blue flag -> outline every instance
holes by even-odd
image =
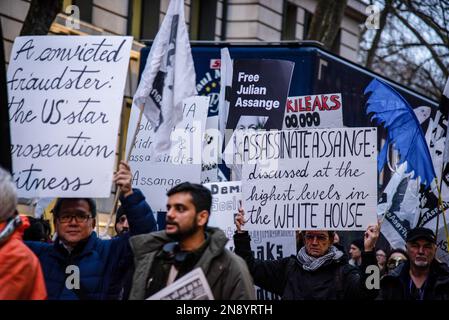
[[[378,157],[378,171],[380,172],[386,163],[388,150],[388,145],[391,144],[399,153],[399,165],[407,160],[407,173],[413,171],[415,176],[421,177],[421,183],[428,187],[436,177],[430,153],[427,145],[419,122],[412,108],[402,96],[390,86],[374,78],[366,88],[364,94],[371,93],[368,99],[366,111],[367,115],[372,115],[371,120],[377,125],[384,127],[387,131],[387,140],[383,148]]]

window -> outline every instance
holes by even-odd
[[[157,33],[159,28],[160,6],[160,0],[129,0],[128,34],[133,35],[135,39],[145,39],[147,40],[154,39]]]
[[[287,2],[285,6],[284,13],[284,17],[282,33],[282,40],[295,40],[296,38],[296,34],[297,12],[297,6],[289,2]]]
[[[215,40],[215,30],[217,15],[217,0],[191,0],[190,17],[190,36],[192,40]]]
[[[339,54],[340,52],[341,34],[341,30],[340,28],[333,42],[331,49],[331,51],[335,53],[335,54]]]
[[[304,15],[303,32],[303,39],[307,39],[308,31],[309,33],[311,23],[313,16],[314,15],[310,12],[306,10],[304,10]]]

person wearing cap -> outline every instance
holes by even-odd
[[[122,161],[119,165],[119,171],[114,174],[114,181],[121,189],[121,195],[120,200],[129,220],[129,232],[109,240],[99,239],[94,231],[96,223],[96,208],[95,201],[90,198],[58,198],[53,209],[53,220],[57,234],[57,238],[53,244],[31,241],[26,243],[39,258],[43,270],[48,293],[48,298],[54,300],[92,300],[119,299],[123,284],[123,278],[130,261],[133,257],[129,243],[129,236],[150,232],[156,230],[156,223],[152,212],[143,195],[139,190],[131,188],[132,175],[128,164]]]
[[[435,259],[436,251],[436,237],[433,231],[429,229],[421,227],[417,227],[409,231],[406,238],[406,249],[409,260],[399,265],[388,274],[381,279],[380,285],[379,300],[449,300],[449,268],[446,264],[439,262]]]
[[[17,196],[16,189],[9,173],[0,167],[0,300],[42,300],[47,298],[46,288],[42,271],[38,258],[31,251],[22,241],[24,230],[30,226],[27,217],[17,215],[16,209],[18,201]]]

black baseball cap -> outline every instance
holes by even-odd
[[[408,231],[407,236],[406,242],[409,242],[414,241],[420,239],[424,239],[430,241],[428,242],[436,243],[436,237],[433,231],[430,229],[422,227],[417,227]]]

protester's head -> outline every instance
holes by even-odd
[[[35,217],[28,217],[28,218],[30,225],[24,232],[23,239],[25,241],[34,241],[49,242],[50,240],[50,236],[51,230],[50,225],[48,220],[33,218]]]
[[[124,210],[122,206],[117,210],[115,224],[115,230],[118,236],[126,233],[129,231],[129,226],[128,222],[127,217]]]
[[[316,230],[311,230],[309,231],[303,231],[303,237],[305,246],[307,254],[313,257],[321,257],[327,253],[334,242],[334,231]]]
[[[90,198],[58,198],[52,211],[54,216],[54,223],[59,239],[69,246],[73,247],[81,241],[88,238],[91,234],[95,227],[96,208],[95,201]]]
[[[18,202],[16,188],[13,182],[10,174],[5,170],[0,167],[0,223],[6,220],[12,216],[15,215],[16,209]]]
[[[386,267],[387,265],[387,270],[390,271],[394,269],[401,264],[407,261],[408,259],[406,251],[402,249],[398,248],[391,250],[387,258]]]
[[[431,263],[434,259],[436,254],[436,237],[434,233],[431,229],[421,227],[417,227],[409,231],[407,235],[406,242],[407,253],[409,257],[411,266],[420,269],[425,269],[429,268]]]
[[[168,198],[166,220],[166,234],[178,240],[183,240],[199,232],[203,232],[208,222],[212,200],[211,192],[203,186],[198,184],[193,184],[188,182],[184,182],[170,189],[167,194]]]
[[[384,250],[383,249],[380,249],[376,250],[376,256],[377,264],[382,267],[385,266],[386,260],[386,254]]]
[[[355,260],[359,260],[361,257],[364,246],[364,242],[362,239],[358,239],[353,241],[352,241],[350,245],[349,252],[351,259]]]

